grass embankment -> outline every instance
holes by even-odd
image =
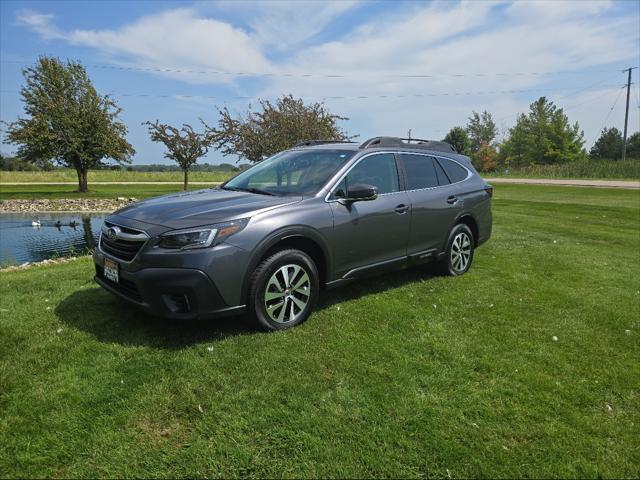
[[[478,251],[471,272],[460,278],[434,277],[428,267],[390,274],[323,294],[320,309],[301,327],[274,335],[251,332],[234,320],[204,323],[174,323],[144,316],[95,286],[90,260],[0,274],[0,471],[4,477],[175,477],[179,476],[308,477],[637,477],[640,472],[640,362],[640,249],[640,191],[498,185],[496,189],[494,237]]]
[[[183,182],[183,172],[144,172],[120,170],[89,170],[88,177],[89,184],[96,182]],[[0,183],[37,183],[60,182],[77,182],[77,175],[74,169],[58,169],[50,172],[40,171],[33,172],[15,171],[0,171]],[[189,172],[189,180],[196,182],[212,182],[216,183],[225,181],[235,174],[234,172]]]
[[[531,167],[518,169],[511,169],[488,173],[482,173],[483,177],[514,178],[566,179],[622,179],[633,180],[640,179],[640,159],[629,159],[624,161],[606,160],[593,160],[550,165],[536,165]]]

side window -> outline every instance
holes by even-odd
[[[435,168],[438,181],[438,182],[440,186],[447,185],[451,183],[448,177],[441,166],[438,162],[438,161],[434,159],[433,163]]]
[[[406,174],[407,182],[407,189],[411,190],[434,187],[439,185],[437,173],[434,167],[434,162],[433,158],[425,155],[401,154],[401,158],[403,162]]]
[[[350,185],[365,184],[371,185],[377,188],[379,194],[391,193],[399,191],[399,187],[398,174],[394,154],[375,154],[367,157],[360,161],[346,176],[346,185],[343,186],[347,191]],[[340,189],[341,182],[337,188]]]
[[[466,179],[468,174],[467,170],[457,163],[453,161],[446,159],[440,158],[438,160],[444,169],[452,184]]]

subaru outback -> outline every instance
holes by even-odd
[[[489,239],[492,230],[491,187],[476,173],[468,157],[456,153],[448,143],[378,136],[359,145],[347,142],[307,141],[262,161],[219,186],[149,199],[121,208],[105,220],[94,256],[97,283],[112,293],[153,314],[176,319],[207,318],[245,314],[264,330],[278,330],[300,324],[309,317],[321,291],[378,272],[435,261],[446,275],[463,275],[471,266],[476,248]]]

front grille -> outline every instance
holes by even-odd
[[[104,270],[102,266],[96,265],[96,274],[99,278],[110,286],[110,287],[137,302],[142,303],[142,297],[135,283],[131,281],[124,278],[120,277],[118,283],[115,283],[108,279],[104,275]]]
[[[125,261],[131,261],[143,247],[146,241],[134,240],[136,241],[120,238],[110,239],[107,235],[103,233],[100,238],[100,246],[102,250],[112,256]],[[123,233],[131,235],[138,235],[143,234],[143,232],[128,228],[117,226]],[[103,229],[108,229],[115,225],[105,221]]]

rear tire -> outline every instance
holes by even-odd
[[[309,256],[301,251],[293,249],[286,249],[278,252],[264,259],[257,268],[251,278],[250,285],[248,314],[253,323],[261,329],[267,331],[274,331],[286,329],[303,323],[311,314],[319,293],[319,275],[315,264]]]
[[[443,274],[451,276],[457,276],[462,275],[468,271],[473,261],[475,240],[472,232],[468,226],[464,224],[457,224],[450,232],[444,257],[441,262],[441,270]]]

